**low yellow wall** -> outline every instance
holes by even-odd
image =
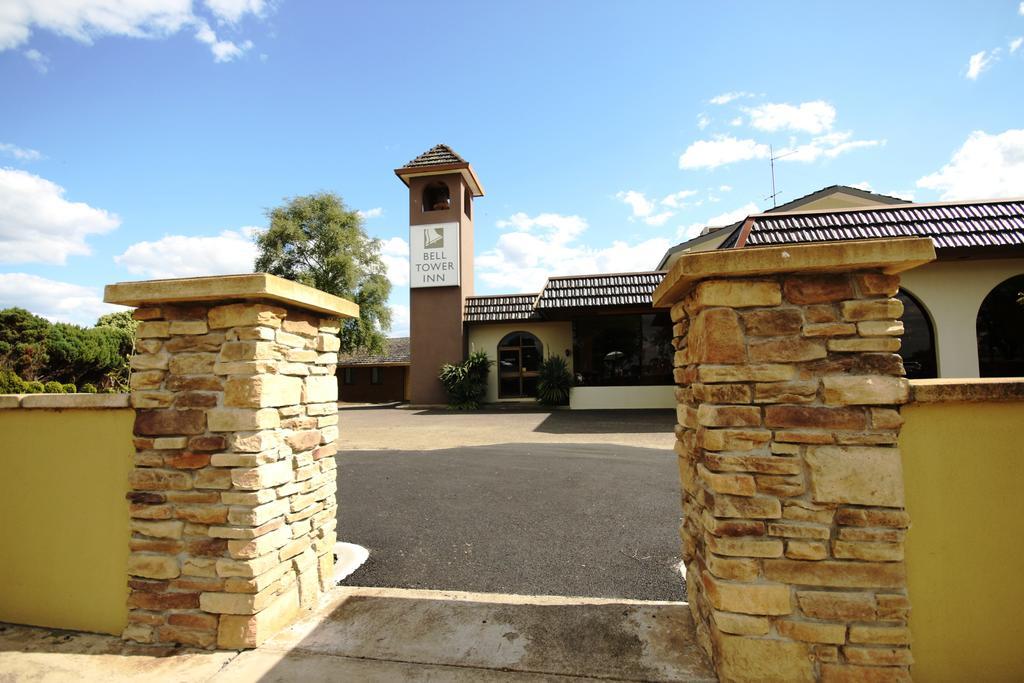
[[[906,421],[900,439],[904,468],[907,507],[913,522],[906,544],[914,659],[912,675],[917,681],[1003,681],[1024,679],[1024,649],[1019,642],[1021,611],[1024,606],[1024,548],[1020,526],[1024,518],[1024,401],[1007,402],[949,402],[912,404],[903,410]]]
[[[50,410],[15,408],[0,411],[0,621],[115,634],[120,634],[126,623],[127,571],[129,516],[125,495],[134,452],[132,441],[134,412],[128,408]]]

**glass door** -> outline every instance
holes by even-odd
[[[499,398],[530,398],[536,396],[538,375],[542,358],[542,345],[536,337],[529,333],[517,332],[506,336],[499,344],[498,352]]]

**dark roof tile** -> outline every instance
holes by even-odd
[[[381,354],[371,355],[361,351],[355,353],[339,355],[338,365],[345,366],[379,365],[384,364],[407,364],[411,362],[410,347],[410,337],[405,337],[388,338],[385,343],[385,351]]]
[[[883,208],[829,211],[755,216],[744,246],[761,246],[876,238],[927,237],[932,239],[937,250],[958,248],[1024,246],[1024,200],[1003,200],[992,202],[967,202],[954,204],[889,206]]]
[[[620,273],[559,277],[550,278],[537,300],[536,309],[559,309],[604,306],[625,306],[650,304],[653,292],[664,277],[665,272],[645,272],[641,273]]]
[[[463,158],[456,153],[448,146],[443,144],[438,144],[405,164],[402,168],[415,168],[444,165],[457,164],[463,164],[467,163]]]
[[[534,309],[534,303],[538,294],[510,294],[508,295],[480,296],[467,297],[465,306],[464,317],[464,322],[497,322],[523,320],[535,320],[541,318]]]

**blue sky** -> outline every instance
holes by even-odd
[[[0,29],[0,307],[19,305],[54,319],[90,324],[110,308],[100,302],[103,285],[114,281],[248,271],[252,265],[251,233],[266,224],[264,211],[291,196],[330,189],[366,215],[367,231],[382,240],[394,283],[395,335],[408,332],[406,189],[391,171],[438,142],[447,143],[472,163],[488,194],[476,202],[476,292],[537,291],[546,275],[651,269],[666,248],[710,223],[725,223],[770,207],[769,145],[786,157],[776,163],[780,203],[832,184],[850,184],[919,201],[1024,195],[1024,2],[803,3],[589,2],[457,3],[319,3],[290,0],[141,0],[128,9],[113,0],[4,0]]]

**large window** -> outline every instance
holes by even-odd
[[[1024,275],[1018,275],[1001,283],[986,296],[979,309],[976,326],[980,377],[1024,377]]]
[[[574,367],[576,384],[582,386],[659,385],[672,384],[672,325],[667,313],[597,316],[573,320]]]
[[[900,354],[902,356],[907,377],[913,379],[934,378],[938,376],[932,323],[925,309],[914,296],[901,289],[897,295],[904,305],[904,312],[902,318],[904,329]]]

